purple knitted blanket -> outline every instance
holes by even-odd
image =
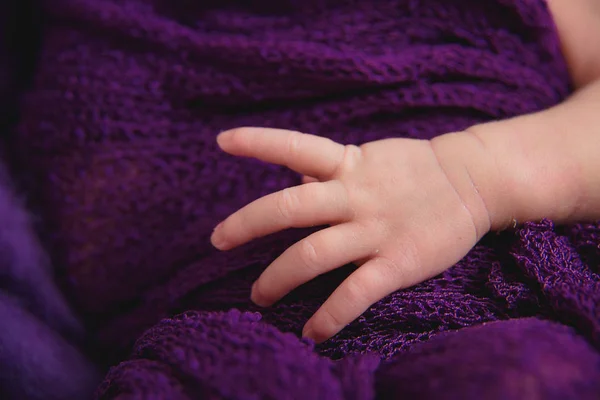
[[[158,0],[55,0],[47,2],[41,52],[32,86],[23,99],[20,122],[12,144],[16,168],[51,234],[49,248],[66,294],[85,321],[112,368],[96,393],[98,399],[359,399],[411,397],[436,398],[595,398],[600,391],[600,223],[558,227],[549,221],[527,224],[516,231],[488,235],[455,267],[421,285],[389,295],[331,340],[317,347],[298,339],[302,325],[353,267],[348,266],[304,285],[270,309],[258,309],[249,302],[250,284],[275,257],[310,230],[285,231],[222,254],[210,246],[208,238],[215,224],[244,204],[266,194],[300,182],[300,177],[283,168],[223,155],[216,149],[215,136],[224,129],[250,125],[293,129],[329,137],[339,142],[359,144],[389,137],[429,138],[481,122],[535,111],[557,104],[569,94],[569,80],[552,19],[543,0],[380,0],[365,2],[346,0],[226,1]]]

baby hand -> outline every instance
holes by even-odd
[[[290,247],[263,272],[252,288],[252,300],[258,305],[269,306],[300,285],[320,275],[351,262],[359,261],[363,264],[345,280],[305,325],[303,335],[320,342],[330,338],[363,313],[368,307],[392,292],[417,284],[442,272],[460,260],[490,228],[489,216],[466,167],[459,148],[461,141],[470,140],[466,134],[460,140],[432,141],[405,139],[389,139],[372,142],[360,146],[342,145],[322,137],[283,130],[255,128],[240,128],[220,134],[217,139],[219,146],[228,154],[250,157],[285,166],[309,177],[302,185],[285,189],[256,200],[225,219],[215,230],[211,239],[214,246],[222,250],[228,250],[254,239],[292,227],[331,226],[309,236]]]

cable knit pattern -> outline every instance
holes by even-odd
[[[495,334],[469,327],[487,322],[536,316],[570,325],[575,331],[549,328],[547,343],[572,343],[573,353],[592,352],[580,360],[567,358],[574,374],[592,362],[600,345],[598,223],[558,229],[546,221],[499,235],[489,235],[451,270],[414,288],[394,293],[375,305],[340,334],[315,350],[293,335],[352,268],[348,266],[300,287],[272,308],[260,311],[263,319],[226,310],[258,311],[248,300],[250,284],[277,255],[311,230],[291,230],[261,239],[225,254],[211,248],[208,238],[216,223],[245,203],[300,181],[297,175],[280,167],[227,156],[216,150],[215,137],[221,130],[246,125],[286,128],[327,136],[341,143],[359,144],[389,137],[430,138],[480,122],[532,112],[552,106],[569,95],[569,80],[552,20],[543,0],[384,0],[373,2],[342,0],[272,1],[108,0],[48,0],[44,45],[33,87],[25,98],[14,148],[16,155],[28,154],[22,173],[52,233],[52,249],[69,295],[96,332],[100,344],[113,363],[122,359],[140,335],[131,358],[112,369],[97,395],[103,399],[182,398],[373,398],[373,385],[407,387],[412,364],[433,375],[452,368],[457,356],[421,356],[417,346],[461,342],[532,343],[543,322],[524,322],[529,329],[514,328],[519,321],[494,324]],[[398,362],[402,371],[380,367],[366,353]],[[466,398],[474,393],[440,383],[449,397]],[[508,357],[498,361],[496,375],[508,364],[527,361]],[[558,369],[567,352],[543,360]],[[532,381],[553,377],[540,369]],[[457,330],[453,335],[427,340],[443,332]],[[156,324],[162,319],[189,310],[196,310]],[[437,387],[434,378],[422,391]],[[486,361],[473,355],[472,363]],[[518,395],[530,398],[524,388]]]

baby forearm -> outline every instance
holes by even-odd
[[[600,219],[600,79],[580,90],[563,103],[547,110],[507,120],[478,125],[459,135],[471,136],[473,149],[466,157],[472,155],[468,162],[472,179],[489,213],[491,229],[502,229],[515,220],[521,222],[548,218],[560,222]]]

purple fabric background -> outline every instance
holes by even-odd
[[[0,146],[0,319],[2,326],[0,330],[0,398],[6,399],[57,400],[78,400],[91,397],[100,377],[98,371],[79,350],[85,336],[83,327],[57,286],[49,259],[36,236],[35,225],[39,220],[27,212],[24,206],[25,193],[14,186],[5,165],[5,139],[10,139],[8,133],[18,116],[18,93],[27,84],[37,47],[35,43],[37,29],[35,14],[39,11],[32,2],[3,1],[0,5],[0,110],[0,136],[3,140]]]
[[[248,300],[250,284],[275,257],[309,230],[287,231],[223,254],[207,242],[214,225],[235,209],[265,194],[299,182],[299,177],[283,168],[229,157],[216,151],[215,135],[222,130],[244,124],[294,129],[326,136],[343,143],[360,143],[390,137],[429,138],[480,122],[536,111],[557,104],[569,94],[569,81],[552,20],[543,1],[383,0],[372,3],[343,0],[194,2],[185,0],[55,0],[46,4],[41,53],[31,89],[23,97],[20,123],[10,144],[14,168],[51,237],[48,246],[62,287],[90,330],[104,361],[115,365],[97,392],[98,399],[166,398],[366,398],[420,394],[425,398],[553,398],[594,398],[600,390],[600,295],[598,222],[558,228],[549,221],[528,224],[516,231],[486,237],[467,257],[445,273],[414,288],[389,295],[333,339],[316,348],[296,338],[304,322],[353,267],[348,266],[301,287],[274,307],[259,311]]]

